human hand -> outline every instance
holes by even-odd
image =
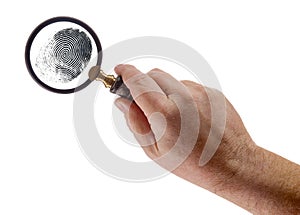
[[[158,69],[154,69],[146,74],[141,73],[132,65],[120,65],[115,68],[116,73],[122,76],[125,83],[130,90],[135,102],[131,102],[122,98],[118,98],[115,103],[123,112],[130,128],[147,155],[160,165],[178,176],[204,188],[236,204],[254,214],[300,214],[300,166],[256,145],[246,130],[240,117],[233,107],[221,92],[190,81],[178,81],[168,74]]]
[[[163,167],[177,175],[198,185],[207,188],[212,187],[216,188],[218,184],[235,174],[237,166],[223,168],[229,162],[234,159],[236,152],[242,148],[248,148],[254,145],[239,116],[232,106],[226,99],[221,92],[201,85],[191,81],[178,81],[170,75],[158,69],[154,69],[144,75],[134,67],[130,65],[120,65],[115,68],[116,73],[122,76],[125,83],[130,90],[135,102],[134,103],[122,98],[116,99],[116,105],[124,112],[129,127],[144,150],[147,155]],[[204,168],[199,167],[208,162]]]

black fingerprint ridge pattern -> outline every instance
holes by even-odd
[[[90,38],[82,31],[78,29],[69,28],[58,31],[53,37],[49,39],[49,41],[41,50],[38,57],[35,65],[39,68],[40,72],[46,81],[51,81],[65,83],[71,81],[80,75],[90,61],[92,53],[92,46]]]

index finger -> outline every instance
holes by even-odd
[[[119,65],[115,67],[115,71],[117,74],[122,76],[124,82],[129,89],[134,100],[137,104],[143,111],[146,116],[147,117],[154,112],[162,110],[165,106],[166,102],[168,102],[168,98],[163,91],[155,81],[148,75],[141,72],[132,65]]]

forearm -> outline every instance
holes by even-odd
[[[255,147],[254,149],[248,150],[247,155],[242,158],[238,164],[240,166],[236,174],[233,178],[232,183],[240,184],[243,189],[243,193],[240,194],[245,196],[250,200],[245,199],[246,201],[244,206],[253,213],[257,213],[262,214],[262,213],[277,214],[300,214],[300,167],[296,164],[289,161],[271,152],[259,147]]]
[[[252,147],[244,146],[238,150],[232,158],[228,159],[224,165],[218,167],[215,163],[212,168],[223,168],[224,170],[218,169],[225,174],[220,173],[220,182],[215,185],[215,187],[209,187],[211,191],[229,200],[255,214],[300,214],[300,166],[285,159],[275,154],[253,144]],[[216,181],[219,179],[213,179]]]

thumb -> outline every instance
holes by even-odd
[[[132,132],[135,134],[135,133],[140,134],[145,134],[149,132],[150,131],[150,127],[147,119],[140,108],[135,104],[135,103],[123,98],[119,98],[115,101],[115,105],[123,112],[128,125]]]
[[[134,135],[137,140],[144,150],[149,157],[154,157],[150,155],[152,155],[156,154],[156,142],[155,137],[150,127],[150,125],[146,117],[143,112],[136,103],[133,102],[123,98],[120,98],[116,99],[115,104],[124,114],[127,124],[129,128]]]
[[[114,103],[118,109],[126,115],[127,114],[128,114],[132,101],[131,103],[129,100],[119,97],[121,98],[117,98]]]

